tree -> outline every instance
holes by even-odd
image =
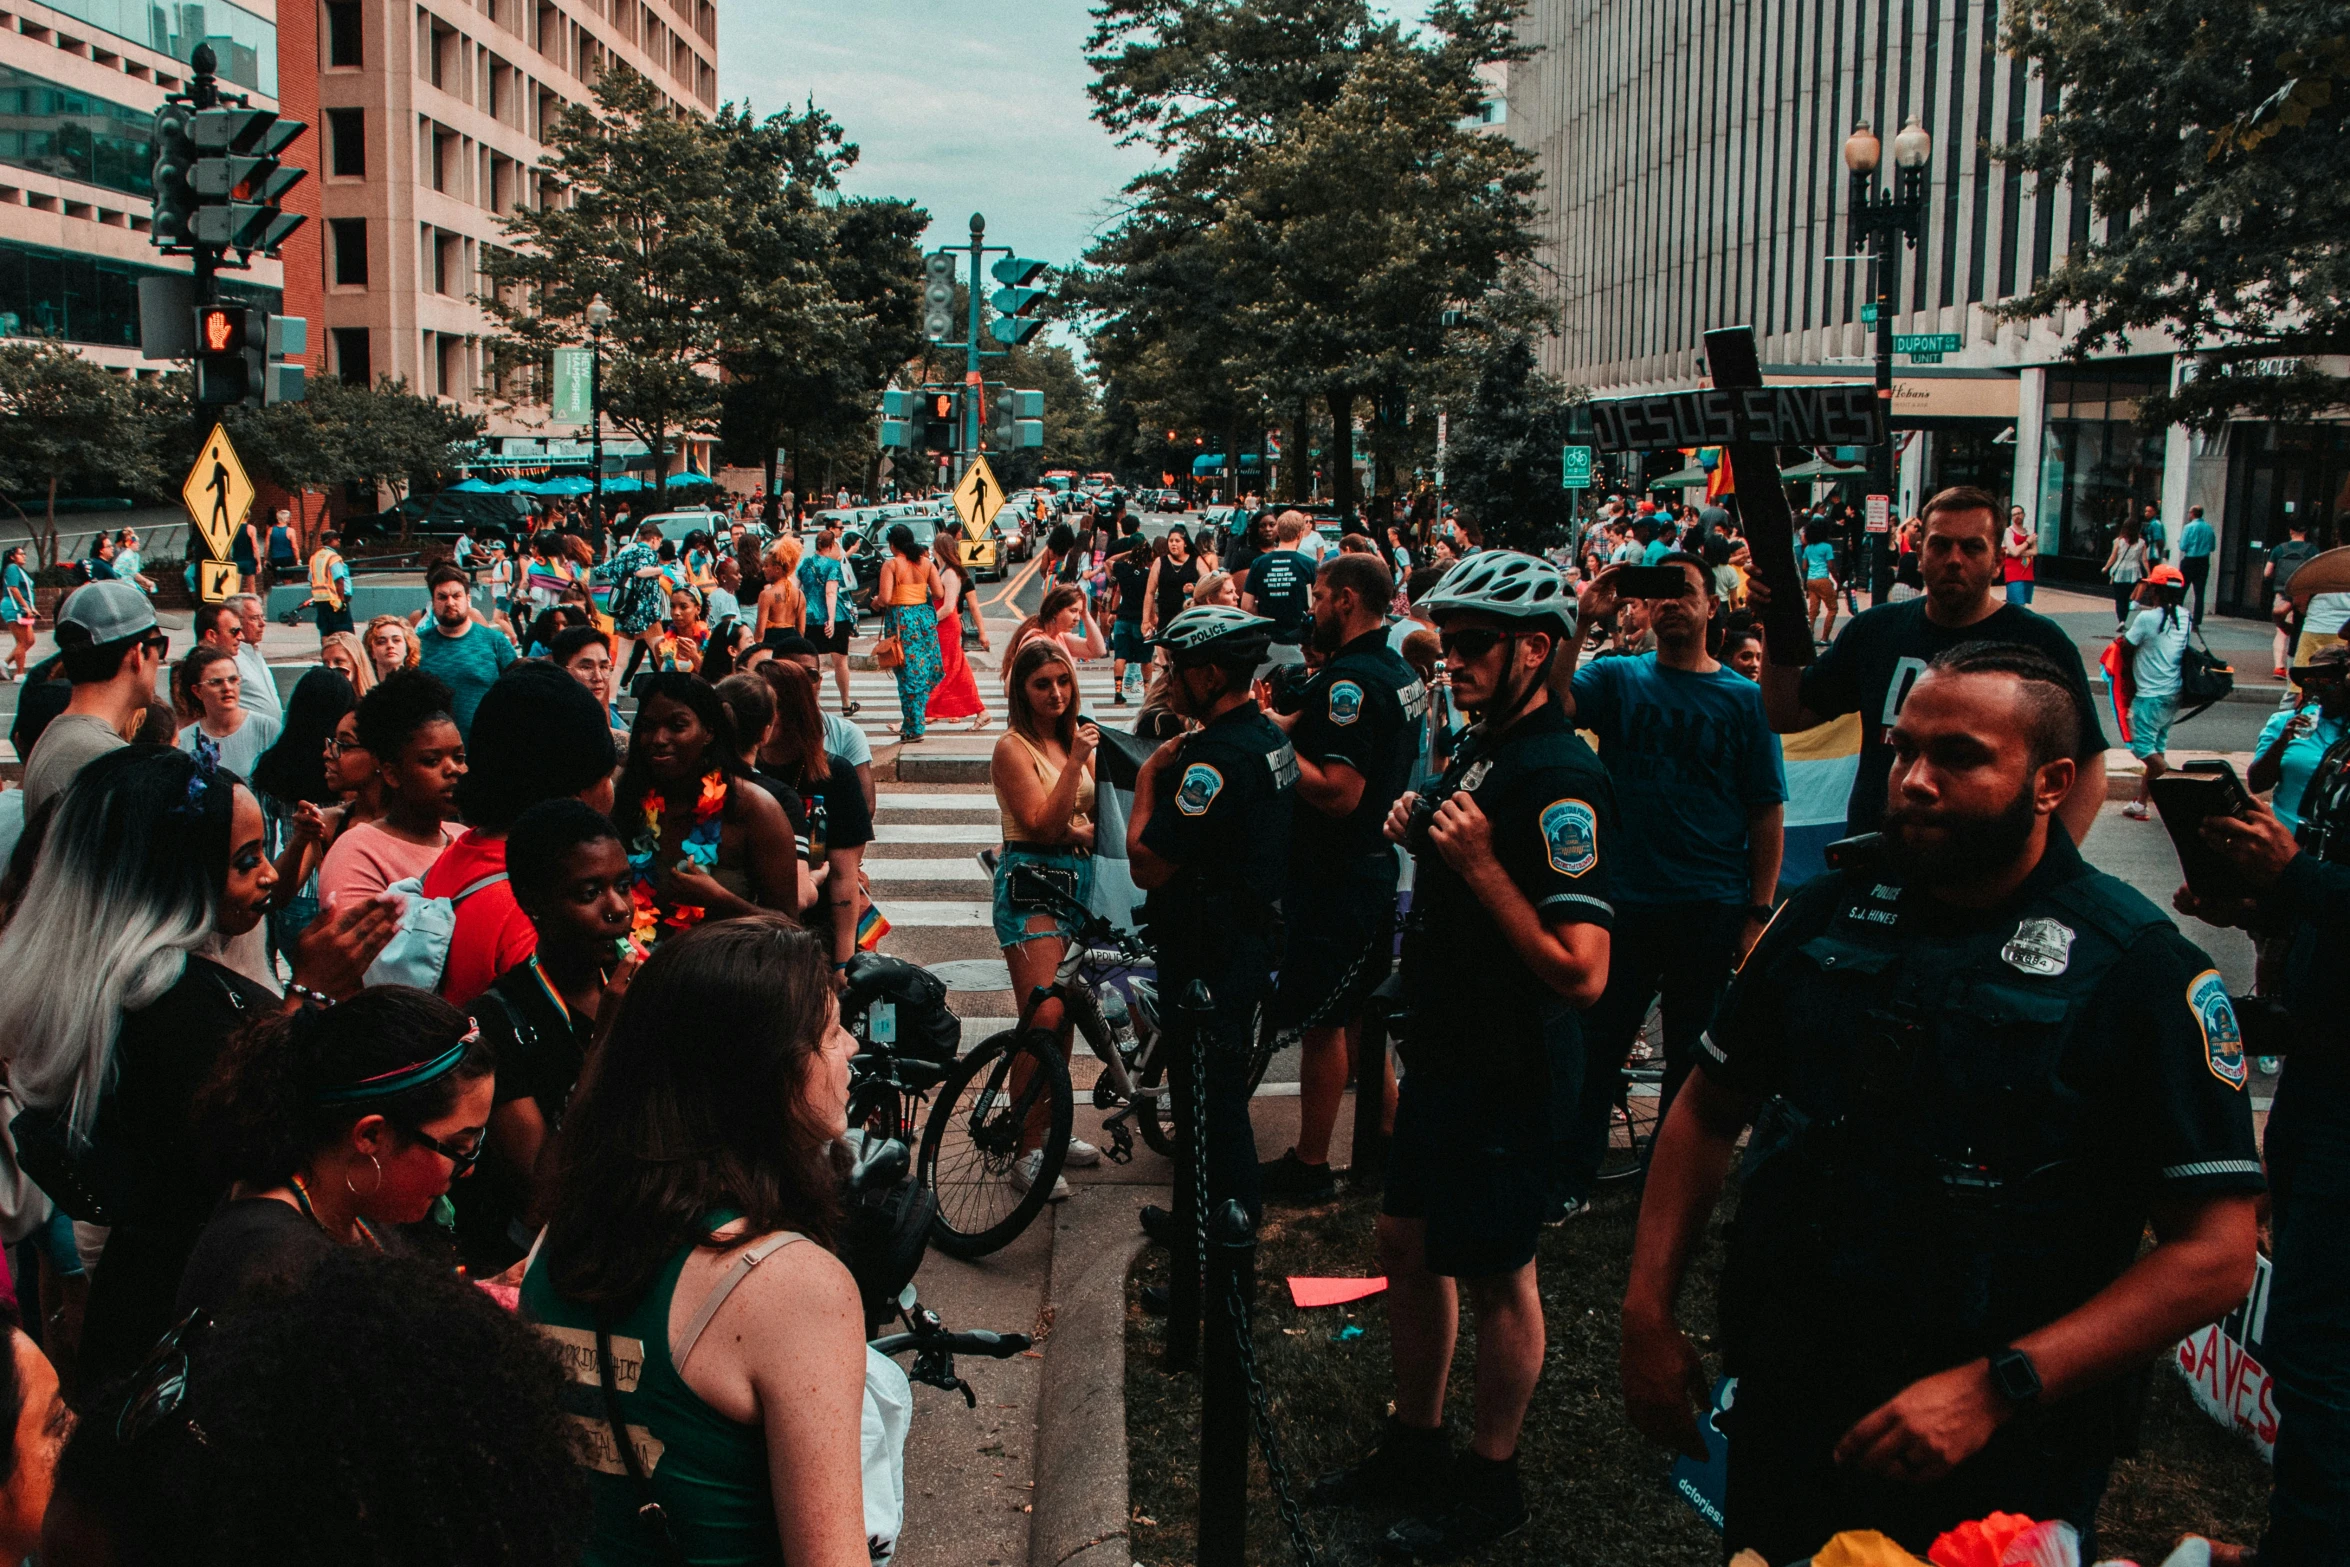
[[[1475,378],[1467,402],[1454,419],[1448,458],[1448,492],[1463,515],[1479,526],[1487,545],[1532,550],[1570,525],[1570,493],[1560,485],[1561,447],[1567,443],[1570,413],[1585,393],[1557,382],[1539,369],[1534,342],[1526,332],[1511,332],[1493,337],[1477,350]]]
[[[43,517],[32,529],[37,565],[58,564],[57,496],[64,486],[101,485],[147,494],[161,487],[164,477],[155,455],[155,426],[126,380],[55,342],[0,342],[0,495],[24,518],[20,496],[37,490],[46,496]]]
[[[504,330],[493,346],[501,373],[537,374],[555,347],[587,343],[586,308],[599,294],[613,313],[605,339],[601,385],[606,415],[649,444],[659,482],[672,434],[709,429],[719,412],[720,292],[729,274],[728,131],[716,121],[676,111],[658,88],[623,64],[613,63],[598,78],[594,104],[568,104],[547,134],[550,150],[540,161],[540,200],[520,205],[503,222],[516,248],[488,251],[482,267],[493,288],[478,303]]]
[[[2070,345],[2073,355],[2153,337],[2202,356],[2198,375],[2141,402],[2141,421],[2218,429],[2235,413],[2300,420],[2350,402],[2350,383],[2309,363],[2314,357],[2350,353],[2350,41],[2339,0],[2037,0],[2010,20],[2006,45],[2038,69],[2053,109],[2033,138],[2002,153],[2046,180],[2072,177],[2077,200],[2085,190],[2105,230],[1999,313],[2020,321],[2072,306],[2085,316]]]

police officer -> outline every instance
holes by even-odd
[[[1921,1556],[1940,1531],[1997,1509],[2072,1522],[2093,1558],[2093,1530],[2133,1372],[2242,1301],[2252,1278],[2260,1169],[2253,1144],[2243,1043],[2221,976],[2152,903],[2084,862],[2055,816],[2076,779],[2077,719],[2067,677],[2033,648],[1970,643],[1937,656],[1897,716],[1880,854],[1814,880],[1783,907],[1743,966],[1662,1129],[1647,1178],[1623,1318],[1622,1378],[1631,1421],[1653,1439],[1702,1455],[1689,1399],[1706,1387],[1696,1354],[1673,1320],[1674,1300],[1742,1130],[1755,1125],[1720,1301],[1726,1369],[1738,1379],[1730,1410],[1725,1545],[1780,1561],[1807,1556],[1842,1529],[1878,1529]],[[2157,1244],[2138,1256],[2149,1219]]]
[[[1298,1145],[1262,1168],[1263,1195],[1270,1201],[1316,1202],[1332,1196],[1329,1147],[1352,1056],[1360,1047],[1360,1013],[1390,971],[1399,864],[1382,824],[1411,779],[1428,694],[1416,673],[1388,644],[1384,615],[1394,593],[1393,575],[1376,555],[1340,553],[1323,562],[1312,585],[1310,641],[1325,661],[1274,717],[1290,735],[1299,766],[1284,913],[1284,940],[1272,1020],[1282,1029],[1303,1029]],[[1392,1087],[1383,1052],[1376,1084],[1384,1099]]]
[[[2273,1376],[2277,1414],[2269,1517],[2255,1558],[2232,1546],[2214,1548],[2215,1565],[2257,1560],[2261,1567],[2309,1567],[2342,1561],[2350,1532],[2350,1262],[2341,1241],[2350,1230],[2350,970],[2340,959],[2350,947],[2350,737],[2337,737],[2320,755],[2300,795],[2301,819],[2297,834],[2264,805],[2242,818],[2206,820],[2202,835],[2258,896],[2250,902],[2210,903],[2181,888],[2177,906],[2216,924],[2249,924],[2285,938],[2283,1039],[2247,1044],[2252,1055],[2282,1049],[2285,1064],[2266,1129],[2273,1264],[2260,1358]]]
[[[1421,605],[1438,627],[1455,700],[1480,715],[1432,791],[1400,797],[1386,830],[1415,853],[1414,896],[1402,957],[1404,1066],[1377,1237],[1393,1343],[1395,1408],[1371,1454],[1314,1484],[1316,1503],[1403,1507],[1381,1550],[1411,1560],[1447,1560],[1520,1528],[1529,1518],[1515,1467],[1519,1432],[1542,1365],[1545,1332],[1533,1258],[1547,1207],[1553,1073],[1573,1079],[1560,1099],[1573,1104],[1581,1065],[1577,1013],[1603,990],[1609,963],[1609,850],[1616,824],[1609,778],[1549,697],[1544,679],[1574,610],[1558,569],[1530,555],[1480,552],[1453,569]],[[1450,1458],[1442,1414],[1462,1292],[1474,1303],[1478,1344],[1473,1439],[1458,1460]]]
[[[1251,1019],[1270,988],[1278,903],[1285,877],[1297,765],[1287,735],[1260,711],[1250,689],[1270,644],[1271,622],[1225,606],[1200,606],[1178,613],[1152,642],[1171,657],[1167,686],[1170,706],[1202,727],[1164,742],[1140,767],[1127,831],[1132,878],[1149,894],[1141,918],[1158,955],[1161,1002],[1178,1025],[1190,983],[1204,981],[1213,1004],[1205,1041],[1205,1158],[1211,1206],[1233,1197],[1258,1213],[1257,1160],[1248,1114],[1247,1062]],[[1144,1227],[1162,1241],[1171,1233],[1165,1210],[1145,1208]]]

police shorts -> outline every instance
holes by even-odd
[[[1114,659],[1130,662],[1147,663],[1150,656],[1140,621],[1114,620],[1111,629],[1111,651]]]
[[[1392,969],[1398,865],[1394,853],[1379,853],[1328,876],[1290,884],[1283,897],[1284,939],[1273,1018],[1281,1028],[1339,1027],[1357,1017]]]
[[[1424,1070],[1407,1071],[1401,1081],[1381,1211],[1390,1217],[1423,1220],[1425,1265],[1434,1274],[1461,1279],[1509,1275],[1533,1260],[1548,1205],[1551,1163],[1549,1093],[1481,1076],[1459,1076]]]

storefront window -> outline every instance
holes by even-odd
[[[2123,518],[2161,501],[2165,443],[2162,433],[2143,430],[2136,423],[2138,400],[2166,384],[2167,360],[2119,360],[2048,371],[2046,414],[2041,453],[2038,516],[2043,554],[2082,563],[2092,572],[2101,565]]]
[[[277,98],[278,91],[276,26],[270,21],[223,0],[171,0],[167,4],[146,0],[45,0],[51,9],[186,62],[199,44],[211,43],[217,58],[217,74],[224,80]]]
[[[0,162],[81,181],[135,196],[152,196],[149,144],[153,115],[87,94],[0,64]]]
[[[2247,421],[2231,424],[2219,599],[2224,610],[2266,616],[2269,596],[2262,580],[2267,551],[2286,540],[2294,526],[2307,527],[2309,541],[2323,551],[2350,542],[2350,430],[2336,424],[2295,428]]]
[[[139,343],[138,278],[164,271],[82,254],[0,241],[0,337],[49,337],[69,342],[135,348]],[[277,312],[283,310],[281,291],[223,280],[218,285],[227,299]]]

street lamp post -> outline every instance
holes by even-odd
[[[602,552],[607,531],[603,506],[604,477],[601,424],[602,407],[600,377],[602,339],[613,312],[598,292],[591,300],[585,312],[591,336],[591,460],[593,542],[598,554]]]
[[[1926,168],[1933,144],[1919,117],[1914,114],[1894,140],[1895,181],[1891,195],[1878,195],[1875,178],[1881,162],[1881,142],[1867,122],[1860,122],[1844,144],[1843,154],[1850,176],[1847,249],[1865,248],[1869,259],[1868,291],[1875,308],[1875,384],[1885,422],[1885,440],[1876,447],[1871,470],[1872,491],[1886,496],[1887,524],[1890,529],[1895,491],[1892,421],[1894,324],[1901,241],[1914,250],[1920,237],[1925,211]],[[1868,534],[1869,573],[1872,602],[1885,602],[1892,585],[1894,563],[1884,535]]]

